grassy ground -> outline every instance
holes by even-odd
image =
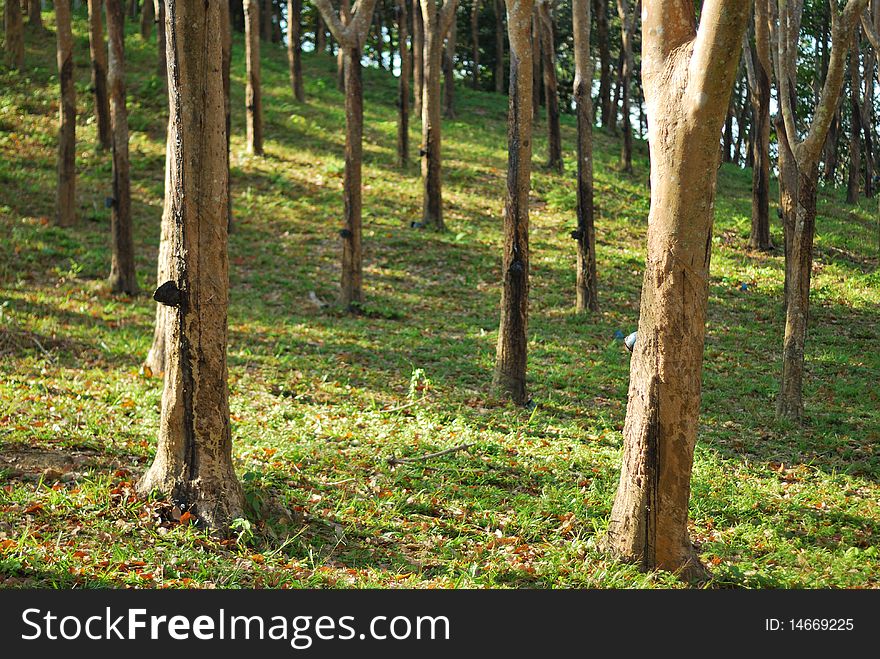
[[[234,49],[233,185],[236,227],[231,239],[230,380],[235,462],[255,512],[231,542],[208,538],[162,502],[135,500],[131,485],[152,458],[163,382],[139,369],[150,343],[155,306],[146,293],[133,298],[112,297],[103,284],[109,269],[109,156],[95,151],[84,15],[76,16],[79,226],[69,231],[53,227],[57,93],[53,33],[29,35],[24,73],[0,72],[0,226],[6,238],[0,271],[0,586],[279,587],[681,587],[669,574],[645,574],[597,554],[592,541],[605,528],[618,476],[630,357],[615,334],[636,328],[648,204],[646,148],[638,142],[633,176],[616,171],[617,140],[597,131],[596,189],[601,314],[574,315],[574,126],[565,116],[566,173],[560,176],[537,169],[533,177],[530,387],[538,408],[530,412],[508,406],[489,391],[498,321],[501,210],[505,171],[505,98],[459,89],[457,120],[444,122],[444,204],[449,233],[410,230],[421,206],[418,166],[395,170],[395,81],[380,71],[366,70],[365,271],[367,315],[350,316],[310,303],[310,292],[329,302],[337,292],[344,111],[332,57],[305,55],[307,106],[292,101],[283,50],[264,46],[265,158],[244,155],[243,44]],[[877,221],[875,200],[848,208],[834,190],[821,191],[805,396],[808,419],[802,428],[773,419],[780,363],[782,256],[749,253],[750,173],[725,165],[719,177],[700,435],[693,478],[691,535],[714,574],[710,587],[880,587],[880,453]],[[133,194],[139,281],[146,292],[154,285],[163,188],[165,106],[151,44],[143,44],[132,28],[128,46]],[[466,442],[475,446],[434,460],[390,466],[386,459],[442,450]],[[536,132],[536,163],[547,156],[543,121]]]

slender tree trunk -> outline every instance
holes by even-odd
[[[28,20],[29,24],[34,30],[39,31],[45,30],[42,19],[42,13],[41,0],[31,0],[28,6]]]
[[[340,233],[342,240],[342,275],[340,303],[345,309],[354,309],[363,302],[362,279],[362,194],[361,190],[363,118],[363,93],[361,71],[361,51],[357,48],[347,48],[345,52],[345,89],[346,131],[344,188],[344,213],[345,227]]]
[[[599,53],[600,81],[598,96],[602,127],[607,129],[612,127],[616,122],[612,108],[611,83],[611,66],[610,37],[608,19],[608,0],[593,0],[593,11],[596,17],[596,37]]]
[[[755,63],[756,93],[751,96],[754,117],[752,129],[753,139],[752,203],[751,228],[749,248],[768,252],[773,247],[770,237],[770,216],[769,211],[770,189],[770,155],[769,151],[770,133],[770,55],[766,0],[756,0],[756,52]]]
[[[146,41],[150,40],[152,32],[152,26],[156,19],[154,3],[153,0],[144,0],[144,1],[141,13],[141,19],[140,30],[142,38]]]
[[[260,79],[260,11],[257,0],[245,0],[245,31],[247,74],[246,99],[246,128],[247,152],[256,155],[263,155],[262,109]]]
[[[593,115],[591,90],[593,77],[592,62],[590,55],[591,0],[572,0],[575,66],[574,95],[576,105],[578,138],[577,143],[577,229],[572,235],[577,244],[576,308],[578,313],[599,311],[594,222],[592,135]]]
[[[60,100],[57,169],[56,218],[57,226],[68,227],[76,223],[76,197],[75,192],[76,176],[75,167],[76,145],[75,136],[76,114],[76,98],[73,55],[73,40],[71,26],[70,0],[55,0],[57,44],[57,61],[60,85]],[[17,4],[17,0],[13,0],[8,4]]]
[[[564,168],[562,153],[558,90],[558,85],[556,71],[556,57],[554,45],[554,33],[549,0],[538,0],[537,9],[540,27],[541,43],[541,52],[543,59],[543,80],[547,111],[548,149],[548,157],[547,168],[562,173]]]
[[[226,189],[227,209],[227,232],[231,233],[234,227],[233,218],[233,204],[231,190],[231,169],[230,165],[231,143],[231,85],[232,29],[230,8],[228,2],[222,1],[220,13],[221,38],[222,76],[223,84],[227,163]]]
[[[471,87],[475,90],[479,89],[480,58],[479,39],[479,20],[480,4],[481,0],[472,0],[470,19],[471,34],[472,54]]]
[[[128,7],[128,13],[129,17],[133,20],[137,18],[138,10],[139,12],[139,0],[130,0]]]
[[[496,58],[494,78],[495,89],[496,93],[504,93],[505,87],[505,64],[504,60],[505,48],[505,0],[493,0],[494,4],[494,8],[496,29],[495,36]]]
[[[849,160],[847,194],[847,204],[858,204],[860,193],[861,171],[861,112],[860,89],[859,54],[858,45],[859,25],[857,24],[854,31],[853,41],[854,47],[850,52],[849,65],[850,87],[850,123]]]
[[[111,215],[111,267],[109,279],[110,290],[115,293],[136,294],[138,289],[135,267],[133,232],[131,210],[129,153],[129,136],[126,103],[124,48],[125,18],[122,0],[106,0],[106,5],[109,51],[109,82],[112,137],[112,163],[113,197]]]
[[[175,255],[168,283],[157,289],[155,297],[171,309],[167,360],[157,452],[153,463],[137,484],[138,491],[144,495],[158,491],[209,528],[224,530],[233,519],[244,516],[245,501],[232,464],[226,362],[228,287],[225,180],[227,174],[221,53],[219,3],[173,2],[167,6],[167,26],[170,78],[171,117],[169,123],[169,215],[174,219],[170,250]]]
[[[450,119],[454,119],[456,115],[455,110],[454,96],[455,86],[454,81],[457,28],[455,19],[453,21],[446,39],[443,55],[443,75],[444,79],[443,88],[443,117]]]
[[[257,24],[259,28],[260,39],[268,42],[271,40],[272,32],[272,0],[259,0],[258,13],[255,15],[259,17]]]
[[[623,140],[621,148],[620,164],[623,172],[632,173],[633,169],[632,162],[632,137],[630,91],[633,66],[633,56],[632,43],[635,26],[635,19],[634,12],[628,0],[617,0],[618,13],[622,24],[622,66],[619,87],[622,91],[621,95],[622,109],[622,126]]]
[[[94,92],[96,124],[100,150],[109,149],[111,142],[110,111],[107,84],[107,53],[105,47],[103,32],[102,11],[103,0],[88,0],[90,53],[91,61],[91,85]]]
[[[836,180],[836,174],[839,163],[839,152],[838,147],[840,139],[841,123],[841,108],[839,103],[831,123],[823,150],[823,178],[825,182],[835,184]]]
[[[316,22],[314,36],[315,52],[322,53],[327,49],[326,28],[320,13],[316,12]]]
[[[543,88],[542,83],[541,63],[542,55],[540,32],[538,22],[537,13],[533,8],[532,27],[532,68],[533,75],[532,92],[533,124],[538,124],[540,117],[540,108],[543,102],[542,95]]]
[[[422,99],[424,91],[425,32],[420,0],[413,0],[413,81],[414,103],[414,113],[420,118],[422,114]]]
[[[608,128],[613,136],[618,134],[618,118],[623,86],[623,79],[625,56],[622,48],[616,64],[616,82],[612,96],[612,114]]]
[[[282,5],[284,0],[273,0],[272,6],[273,8],[272,15],[273,17],[271,39],[273,44],[280,44],[283,38],[281,26],[283,16]]]
[[[408,19],[407,0],[396,0],[398,31],[398,41],[400,61],[400,75],[398,81],[398,128],[397,151],[397,167],[407,167],[409,160],[409,125],[410,79],[412,72],[412,57],[407,42]]]
[[[865,196],[869,198],[873,197],[876,191],[876,185],[874,181],[874,174],[876,167],[876,157],[874,147],[876,139],[873,117],[875,105],[875,93],[874,80],[872,73],[875,69],[876,59],[873,52],[869,50],[864,56],[864,81],[863,98],[860,108],[861,114],[860,123],[863,131],[865,164]]]
[[[339,91],[346,93],[345,66],[345,50],[340,46],[337,51],[336,55],[337,59],[337,87]],[[350,18],[351,4],[350,0],[342,0],[340,4],[340,16],[343,26],[347,25]]]
[[[166,43],[165,10],[166,0],[156,0],[157,8],[157,75],[161,78],[163,89],[167,91],[167,66]]]
[[[302,0],[288,0],[288,18],[287,25],[288,55],[291,85],[295,99],[301,103],[305,102],[305,98],[301,60],[301,37],[300,33],[301,25]]]
[[[707,576],[688,535],[688,508],[692,467],[699,422],[700,392],[717,165],[719,160],[718,139],[736,73],[736,57],[749,15],[749,2],[741,0],[705,0],[698,30],[694,35],[694,5],[686,0],[645,0],[642,49],[642,74],[648,112],[652,183],[646,258],[637,341],[632,356],[621,475],[604,544],[606,550],[645,569],[659,568],[676,572],[686,580],[700,580]]]
[[[383,10],[384,8],[381,4],[377,3],[378,7],[374,14],[376,26],[376,56],[378,67],[381,69],[385,69],[384,56],[384,29]]]
[[[171,247],[175,218],[171,215],[173,206],[173,194],[170,177],[173,164],[171,160],[172,145],[166,141],[165,197],[161,222],[160,239],[157,263],[157,288],[170,279],[172,271],[172,256]],[[172,308],[159,303],[156,308],[156,314],[152,344],[147,356],[143,364],[145,371],[154,376],[160,376],[165,373],[168,339],[168,332],[171,325]],[[171,132],[170,127],[167,134],[170,138]]]
[[[533,8],[533,0],[506,0],[508,16],[508,32],[510,48],[510,79],[508,125],[508,165],[506,198],[504,212],[501,310],[494,379],[495,387],[509,397],[515,404],[526,405],[529,401],[526,382],[528,305],[529,293],[529,199],[532,147],[532,92],[533,78],[531,29]]]

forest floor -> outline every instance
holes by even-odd
[[[637,140],[634,175],[619,173],[617,138],[596,130],[596,197],[600,314],[574,314],[575,138],[573,117],[564,116],[565,174],[543,170],[546,123],[536,125],[531,223],[532,252],[529,378],[534,410],[515,408],[491,393],[500,296],[501,215],[506,173],[506,97],[457,88],[457,118],[443,123],[445,234],[409,228],[422,209],[418,162],[395,169],[396,82],[388,72],[366,69],[364,202],[365,306],[361,316],[314,304],[313,297],[333,303],[338,289],[344,132],[343,100],[335,85],[335,58],[305,54],[306,105],[292,100],[283,48],[263,44],[266,157],[244,154],[244,45],[234,45],[232,167],[235,225],[230,241],[229,377],[235,464],[253,510],[230,541],[213,539],[163,502],[136,500],[132,485],[153,458],[163,381],[140,368],[153,333],[155,273],[163,195],[165,99],[155,68],[155,44],[143,44],[132,23],[127,44],[133,201],[140,296],[118,297],[108,294],[110,156],[95,150],[85,16],[76,14],[78,227],[53,227],[58,95],[53,32],[27,35],[26,71],[0,75],[0,272],[0,587],[526,587],[555,588],[682,587],[669,573],[644,573],[598,554],[594,543],[605,527],[618,480],[630,358],[620,337],[636,329],[648,206],[646,147]],[[806,420],[801,426],[774,419],[774,405],[781,368],[783,262],[780,249],[768,255],[748,251],[751,172],[727,165],[720,168],[703,375],[703,403],[691,494],[691,536],[714,576],[708,588],[880,587],[880,332],[877,201],[847,207],[833,188],[821,190],[805,385]],[[391,466],[388,458],[417,456],[465,444],[473,446],[434,459]],[[773,241],[783,242],[774,204]],[[413,152],[420,141],[413,121]]]

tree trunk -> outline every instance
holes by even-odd
[[[398,31],[398,42],[400,61],[400,75],[398,81],[398,122],[397,145],[397,165],[402,168],[408,166],[409,142],[409,116],[410,78],[412,74],[412,57],[407,42],[408,19],[407,0],[396,0]]]
[[[480,56],[479,41],[479,22],[480,0],[472,0],[470,19],[471,34],[472,54],[471,87],[475,90],[479,89]]]
[[[384,7],[380,5],[377,11],[374,12],[376,27],[376,54],[377,64],[380,69],[385,69],[384,56],[384,28],[383,11]]]
[[[839,163],[839,152],[838,145],[840,137],[841,127],[841,110],[840,105],[838,105],[827,135],[822,157],[823,165],[823,178],[825,182],[835,184],[837,168]]]
[[[41,0],[31,0],[28,6],[28,18],[29,24],[35,31],[42,31],[44,27],[42,19],[42,15]]]
[[[762,60],[760,53],[756,60],[756,78],[758,95],[752,97],[754,115],[753,134],[752,209],[749,248],[768,252],[773,247],[770,237],[770,217],[769,210],[770,188],[770,155],[769,151],[770,131],[770,97],[771,93],[769,73],[769,59]]]
[[[133,233],[131,210],[129,153],[129,137],[126,102],[124,46],[125,18],[122,0],[106,0],[107,25],[109,48],[109,83],[112,138],[112,167],[113,195],[111,215],[111,267],[109,279],[110,290],[115,293],[136,294],[138,289],[135,267]]]
[[[300,34],[301,22],[302,0],[288,0],[288,18],[287,22],[288,30],[287,36],[288,44],[288,55],[291,85],[295,99],[301,103],[305,102],[304,86],[302,76],[301,53],[301,38]]]
[[[342,241],[342,276],[340,298],[340,303],[345,309],[354,310],[363,302],[362,277],[362,182],[363,95],[361,68],[361,53],[359,48],[346,48],[345,53],[345,95],[346,129],[344,189],[344,215],[345,227],[340,233]]]
[[[596,39],[599,52],[600,82],[598,96],[602,127],[607,129],[616,123],[612,107],[611,84],[611,64],[610,41],[608,18],[608,0],[592,0],[593,8],[596,18]]]
[[[72,48],[73,44],[71,25],[70,0],[55,0],[57,44],[57,62],[60,85],[59,135],[58,141],[56,210],[56,222],[58,226],[67,227],[74,225],[76,221],[76,197],[75,193],[76,175],[75,168],[76,146],[75,134],[76,116],[76,97]],[[17,0],[13,0],[7,4],[17,4]]]
[[[876,191],[876,185],[874,181],[874,174],[876,167],[876,158],[874,148],[876,141],[874,125],[875,121],[872,121],[875,105],[875,93],[874,80],[870,72],[875,71],[876,59],[874,53],[870,50],[864,54],[864,85],[862,102],[860,108],[861,113],[860,122],[863,131],[865,164],[865,196],[869,198],[873,197]]]
[[[503,225],[502,287],[500,320],[494,379],[494,386],[518,405],[526,405],[529,401],[526,383],[529,280],[529,203],[532,145],[532,92],[533,78],[531,30],[533,7],[533,0],[506,0],[508,16],[508,32],[510,48],[510,78],[508,128],[508,161],[507,186]]]
[[[543,102],[542,95],[543,86],[542,85],[541,62],[542,57],[540,31],[538,24],[537,12],[533,8],[532,27],[532,66],[533,75],[532,92],[533,124],[538,123],[540,118],[540,108]]]
[[[146,41],[150,39],[152,32],[152,27],[156,18],[155,13],[155,9],[153,0],[145,0],[142,8],[140,30],[142,38]]]
[[[562,153],[557,75],[556,74],[556,57],[554,45],[554,32],[549,0],[538,0],[537,7],[541,39],[541,52],[543,60],[543,82],[545,94],[547,113],[548,147],[548,157],[547,168],[562,173],[564,169]]]
[[[336,55],[337,61],[337,87],[340,92],[346,93],[345,66],[345,49],[340,46],[337,51]],[[341,0],[340,7],[340,15],[342,24],[347,25],[350,18],[351,4],[351,0]]]
[[[414,113],[420,118],[422,114],[422,99],[424,91],[424,73],[425,29],[420,0],[413,0],[413,82],[414,104]]]
[[[322,53],[327,49],[326,30],[324,22],[319,12],[316,12],[316,21],[314,37],[315,49],[315,53]]]
[[[496,29],[495,36],[496,58],[494,78],[495,89],[496,93],[504,93],[505,87],[505,65],[504,61],[505,45],[505,29],[504,0],[494,0],[494,7]]]
[[[676,572],[685,580],[700,580],[708,576],[688,536],[688,507],[693,456],[697,437],[714,203],[719,154],[718,139],[735,77],[737,58],[730,55],[739,48],[749,14],[749,3],[741,0],[705,0],[697,35],[693,33],[694,4],[686,1],[644,0],[642,75],[647,104],[652,183],[646,258],[637,341],[632,356],[621,475],[604,544],[606,551],[647,569],[659,568]]]
[[[282,8],[283,0],[273,0],[272,7],[273,8],[272,15],[273,19],[272,24],[271,41],[275,44],[280,44],[283,38],[281,24],[283,17],[283,13]]]
[[[246,90],[246,128],[247,152],[256,155],[263,155],[262,114],[260,79],[260,10],[257,0],[245,0],[244,8],[245,12],[245,30],[247,83]]]
[[[170,208],[166,209],[172,221],[170,251],[174,255],[168,285],[159,288],[154,296],[169,307],[168,351],[157,452],[153,463],[136,486],[143,496],[156,490],[210,529],[226,530],[231,521],[244,515],[245,499],[232,464],[226,362],[228,286],[225,180],[227,174],[222,73],[217,64],[221,62],[220,15],[219,3],[173,3],[167,5],[167,28],[170,71],[171,118],[169,122],[167,179]]]
[[[259,0],[258,14],[255,14],[260,18],[257,24],[259,27],[260,39],[267,42],[271,41],[272,35],[272,0]]]
[[[450,119],[455,119],[454,87],[455,57],[457,30],[456,21],[453,19],[446,41],[443,54],[443,117]]]
[[[132,20],[136,19],[139,9],[139,0],[130,0],[128,7],[128,15]]]
[[[220,3],[221,7],[220,23],[221,27],[221,48],[224,101],[225,128],[226,132],[227,172],[226,182],[227,216],[227,232],[231,233],[233,229],[233,205],[231,193],[230,157],[231,149],[231,65],[232,33],[231,14],[229,4],[225,1]]]
[[[850,86],[850,125],[849,158],[847,195],[847,204],[857,204],[859,200],[861,172],[861,112],[860,89],[859,56],[858,43],[859,25],[856,25],[853,38],[854,47],[850,53],[849,64]]]
[[[632,43],[635,26],[635,19],[634,12],[628,0],[617,0],[618,13],[622,24],[622,66],[619,87],[622,91],[621,95],[622,109],[622,127],[623,139],[621,150],[620,162],[622,171],[629,173],[633,173],[632,158],[632,137],[630,91],[633,66],[633,56]]]
[[[161,78],[163,89],[167,91],[167,66],[165,22],[165,6],[166,0],[156,0],[157,8],[157,75]]]
[[[88,0],[90,53],[91,61],[91,85],[94,92],[96,126],[100,150],[110,149],[111,139],[110,112],[107,85],[107,54],[104,43],[102,13],[103,0]]]
[[[580,313],[588,311],[599,311],[594,222],[592,137],[593,115],[591,90],[593,75],[590,53],[591,0],[572,0],[575,66],[574,95],[576,105],[578,138],[577,145],[577,229],[573,234],[577,248],[576,311]]]

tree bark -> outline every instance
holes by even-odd
[[[322,53],[327,49],[326,30],[325,25],[320,13],[316,13],[316,21],[314,37],[315,49],[315,53]]]
[[[71,25],[70,0],[55,0],[57,44],[57,62],[60,85],[59,131],[57,161],[56,222],[58,226],[65,227],[73,226],[76,221],[76,196],[75,192],[76,180],[75,164],[76,150],[75,130],[76,120],[76,98],[73,55],[73,41]],[[13,0],[10,4],[17,4],[17,0]]]
[[[301,27],[302,0],[288,0],[288,16],[287,25],[288,55],[291,85],[294,97],[299,103],[305,103],[304,87],[302,75],[301,52],[301,37],[300,33]]]
[[[450,119],[455,119],[455,86],[454,82],[455,62],[456,41],[457,35],[457,21],[453,18],[446,40],[443,53],[443,117]]]
[[[865,196],[869,198],[873,197],[876,191],[876,185],[874,181],[874,173],[876,169],[876,161],[875,146],[877,142],[874,123],[875,87],[871,72],[875,71],[876,59],[873,50],[868,50],[864,55],[864,62],[863,67],[865,72],[862,102],[860,106],[861,117],[860,122],[863,131],[865,164]]]
[[[336,55],[337,61],[337,89],[345,94],[345,49],[340,46],[337,51]],[[340,5],[340,19],[343,26],[347,25],[350,18],[351,4],[351,0],[341,0]]]
[[[547,168],[562,173],[564,169],[562,154],[558,86],[556,71],[556,55],[554,45],[554,35],[553,22],[550,10],[550,0],[538,0],[537,8],[541,38],[541,52],[543,60],[543,82],[545,94],[547,113],[548,147],[548,157]]]
[[[470,19],[471,34],[472,56],[471,85],[474,90],[479,89],[480,56],[479,41],[479,24],[480,0],[472,0]]]
[[[153,0],[144,0],[143,6],[141,12],[141,17],[140,30],[142,38],[146,41],[150,39],[152,32],[152,26],[156,19],[154,3]]]
[[[42,31],[44,28],[42,16],[41,0],[32,0],[28,5],[28,21],[30,26],[37,31]]]
[[[617,0],[618,14],[621,20],[622,48],[622,66],[619,87],[622,91],[621,95],[622,113],[622,129],[623,137],[620,160],[622,171],[629,173],[633,173],[632,158],[632,137],[630,91],[633,66],[633,57],[632,42],[635,29],[635,17],[634,12],[628,0]]]
[[[101,13],[103,0],[88,0],[90,53],[91,61],[91,85],[94,93],[95,103],[95,115],[99,149],[105,150],[110,148],[111,142],[110,112],[107,84],[107,53],[105,47],[103,32],[103,25]]]
[[[126,101],[124,47],[125,17],[122,0],[106,0],[107,25],[109,48],[109,82],[112,138],[112,166],[113,196],[111,210],[111,267],[108,284],[112,292],[132,295],[138,292],[138,287],[135,268],[134,247],[131,211],[129,150],[129,136]]]
[[[260,39],[267,42],[271,41],[272,35],[272,0],[259,0],[258,15],[259,19],[257,24],[259,28]]]
[[[632,356],[621,476],[603,546],[612,554],[648,569],[660,568],[678,573],[685,580],[702,580],[708,575],[688,537],[688,506],[694,449],[697,437],[714,203],[719,153],[718,140],[736,73],[737,57],[750,9],[749,0],[706,0],[702,6],[699,29],[694,33],[694,4],[686,0],[645,0],[643,13],[642,74],[648,114],[652,182],[646,258],[637,341]]]
[[[422,14],[420,0],[413,0],[413,81],[414,103],[414,114],[421,118],[422,113],[422,98],[424,90],[424,53],[425,41],[424,22]]]
[[[505,27],[504,0],[494,0],[494,6],[496,30],[495,35],[496,59],[494,77],[495,93],[504,93],[505,87],[505,64],[504,60],[505,48]]]
[[[157,15],[157,75],[161,78],[163,90],[167,91],[167,66],[165,22],[165,4],[167,0],[156,0],[157,7],[156,11]]]
[[[602,127],[607,129],[612,127],[616,122],[612,106],[611,85],[611,64],[610,39],[608,17],[608,0],[593,0],[593,11],[596,17],[596,37],[599,53],[600,81],[598,95],[598,103],[600,110]]]
[[[599,311],[594,222],[592,135],[593,113],[591,90],[593,77],[592,60],[590,56],[591,0],[572,0],[575,66],[574,95],[576,105],[578,138],[577,143],[577,229],[573,234],[577,247],[576,312]]]
[[[861,168],[861,112],[859,58],[859,27],[857,23],[853,35],[853,47],[850,52],[849,63],[850,91],[850,130],[848,180],[846,201],[850,204],[857,204],[860,196]]]
[[[20,70],[24,68],[24,31],[21,4],[13,0],[5,2],[4,9],[4,63],[10,68]]]
[[[233,204],[231,190],[231,170],[230,165],[231,143],[231,84],[232,28],[230,7],[228,2],[222,1],[220,13],[222,72],[224,99],[224,107],[226,138],[227,166],[226,188],[227,208],[227,232],[231,233],[233,229]]]
[[[441,88],[440,81],[442,48],[445,35],[449,30],[455,17],[456,0],[445,0],[439,12],[435,0],[421,0],[421,13],[424,25],[424,64],[422,99],[422,155],[421,168],[423,184],[423,208],[422,225],[434,228],[439,231],[445,230],[442,212],[441,133]]]
[[[533,0],[506,0],[510,51],[510,77],[508,127],[508,162],[507,185],[503,224],[502,288],[500,320],[494,379],[494,386],[518,405],[526,405],[529,401],[526,379],[529,282],[529,198],[532,148],[532,95],[533,75],[531,40]]]
[[[256,155],[263,155],[262,106],[260,80],[260,10],[257,0],[245,0],[244,8],[245,14],[245,30],[247,82],[246,91],[246,128],[247,152]]]
[[[540,108],[543,102],[542,93],[543,88],[542,83],[541,64],[542,54],[540,32],[537,15],[537,13],[533,8],[532,27],[532,70],[533,74],[532,93],[533,123],[536,124],[540,121]]]
[[[397,165],[402,168],[407,167],[409,160],[409,116],[410,78],[412,74],[412,57],[407,41],[408,33],[408,13],[407,6],[408,0],[396,0],[398,31],[398,42],[400,61],[400,75],[398,81],[398,122],[397,145]]]
[[[841,107],[838,105],[831,123],[823,150],[822,160],[823,164],[823,180],[828,183],[836,184],[837,170],[839,163],[839,146],[841,127]]]
[[[170,116],[167,158],[170,208],[166,209],[172,219],[170,288],[178,295],[156,293],[157,300],[171,305],[168,350],[158,443],[155,459],[136,487],[143,496],[156,491],[196,517],[207,528],[225,531],[233,519],[244,516],[245,498],[232,464],[226,363],[228,286],[225,180],[227,174],[223,88],[221,68],[220,3],[173,3],[167,5]]]

